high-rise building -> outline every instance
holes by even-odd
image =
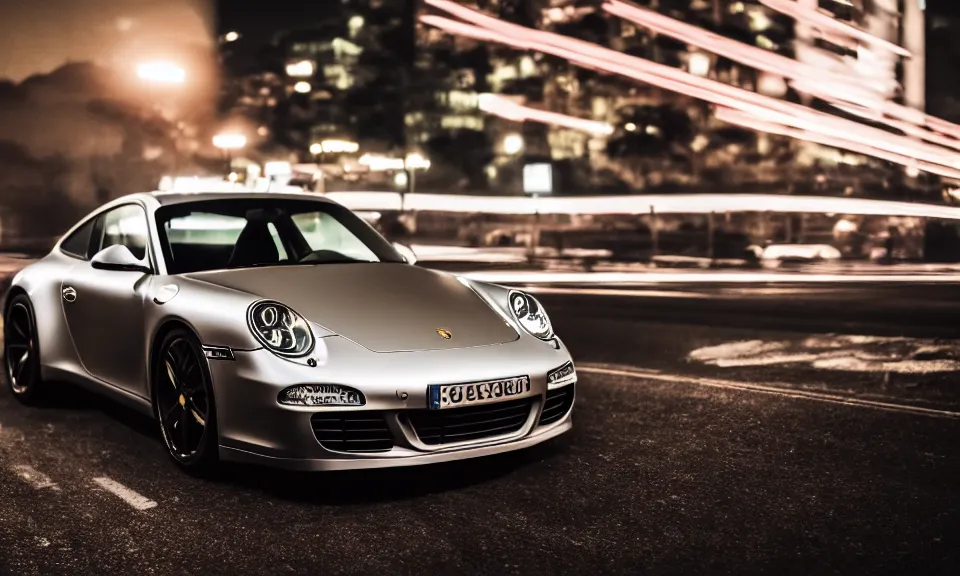
[[[333,151],[320,145],[323,141],[354,142],[370,152],[404,148],[404,91],[413,55],[413,0],[343,0],[339,2],[298,2],[278,0],[265,9],[263,3],[240,0],[220,0],[218,24],[227,77],[224,108],[241,114],[257,127],[258,134],[265,143],[279,146],[302,159]]]
[[[349,0],[309,3],[278,0],[267,13],[247,0],[221,0],[219,29],[233,82],[228,84],[228,107],[252,119],[263,139],[307,159],[322,141],[355,142],[361,153],[420,154],[431,160],[431,170],[419,176],[420,189],[503,194],[523,194],[525,166],[549,163],[556,193],[589,193],[673,190],[805,191],[870,194],[932,183],[923,173],[951,174],[932,149],[950,129],[922,116],[927,101],[924,59],[927,22],[924,0],[635,0],[641,15],[617,14],[602,0],[455,0],[455,4],[514,26],[500,41],[444,28],[422,16],[457,17],[428,0]],[[649,70],[641,79],[510,41],[533,31],[577,39],[634,59],[631,64]],[[761,118],[703,95],[724,86],[769,102],[798,106],[798,119],[776,114]],[[860,131],[854,123],[887,131],[889,137],[843,139]],[[682,73],[692,89],[678,89],[676,81],[660,81],[665,69]],[[825,124],[818,127],[804,119],[812,114]]]

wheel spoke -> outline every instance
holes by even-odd
[[[165,362],[166,372],[169,380],[175,390],[179,388],[173,367],[168,359]]]
[[[20,321],[19,323],[19,318],[15,318],[13,322],[12,321],[12,326],[14,330],[21,338],[28,339],[28,330],[26,330],[22,327]]]
[[[175,367],[176,374],[184,381],[180,384],[184,384],[187,380],[187,375],[191,357],[191,351],[188,343],[184,340],[178,340],[175,344],[178,349],[176,353],[177,361]]]
[[[187,417],[187,411],[184,409],[180,414],[180,416],[178,424],[182,443],[181,448],[182,454],[189,454],[190,450],[188,449],[189,443],[189,421]]]
[[[18,385],[22,385],[21,383],[22,373],[29,357],[29,350],[27,350],[21,357],[17,362],[14,369],[14,380]]]
[[[191,408],[190,411],[193,417],[196,421],[200,425],[205,427],[205,421],[198,412],[195,408]]]
[[[177,404],[173,404],[163,417],[163,420],[165,423],[170,421],[176,410],[181,405]]]

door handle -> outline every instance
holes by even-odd
[[[76,300],[77,296],[76,290],[73,287],[67,286],[62,288],[62,295],[63,299],[67,302],[73,302]]]

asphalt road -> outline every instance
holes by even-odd
[[[671,287],[642,295],[540,294],[581,369],[573,432],[544,446],[500,457],[404,470],[298,475],[244,466],[225,466],[217,478],[200,480],[182,474],[167,457],[151,422],[82,391],[68,390],[52,407],[27,408],[0,392],[0,574],[326,573],[367,574],[829,573],[954,573],[960,559],[960,447],[960,396],[957,392],[951,287],[830,293],[814,290],[746,294],[726,288]],[[837,361],[849,356],[860,360],[855,371]]]

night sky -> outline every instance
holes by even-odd
[[[960,18],[960,0],[926,0],[927,10],[930,13],[937,15],[942,15]],[[907,0],[910,1],[922,1],[920,0]]]
[[[148,58],[162,58],[169,47],[191,44],[209,45],[213,19],[211,0],[0,0],[0,78],[20,80],[29,75],[54,69],[68,61],[93,61],[122,64]]]

